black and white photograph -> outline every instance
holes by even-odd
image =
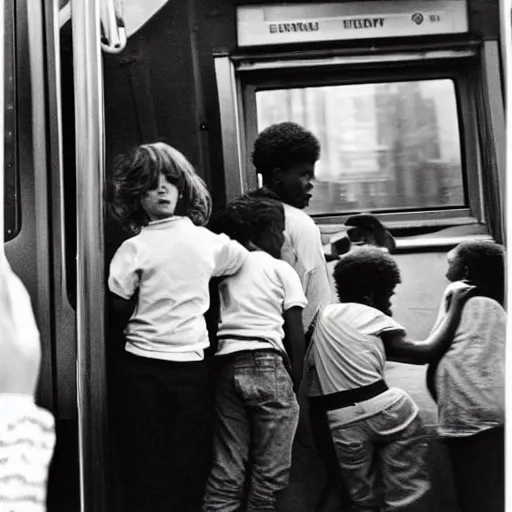
[[[505,423],[512,365],[508,352],[509,256],[512,137],[508,128],[512,112],[512,1],[503,0],[1,0],[0,5],[0,202],[0,512],[499,512],[512,511],[511,443]]]

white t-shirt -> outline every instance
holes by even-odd
[[[160,221],[151,222],[136,236],[125,241],[115,254],[110,265],[109,287],[112,292],[125,299],[130,299],[138,289],[139,294],[137,304],[125,330],[127,351],[137,355],[159,359],[178,361],[203,360],[203,351],[209,344],[204,314],[209,306],[209,282],[212,277],[232,274],[238,271],[249,253],[245,248],[225,235],[217,235],[203,227],[197,227],[186,217],[174,217]]]
[[[219,341],[218,355],[224,355],[243,350],[251,350],[270,347],[285,352],[283,344],[284,333],[283,326],[284,322],[283,313],[290,308],[297,306],[303,308],[307,303],[299,277],[288,263],[274,258],[264,251],[254,251],[249,254],[239,272],[224,279],[220,284],[221,322],[218,333]]]
[[[436,372],[436,386],[438,397],[439,434],[448,437],[455,437],[471,435],[487,429],[504,425],[505,344],[506,336],[506,312],[497,302],[490,298],[477,296],[469,299],[464,306],[460,322],[450,349],[441,359]]]
[[[383,379],[386,359],[384,346],[380,334],[387,331],[399,331],[405,334],[404,328],[390,317],[374,308],[359,303],[339,303],[327,306],[321,312],[316,327],[312,348],[316,370],[322,394],[328,394],[363,387]],[[404,428],[418,414],[418,407],[405,391],[397,388],[392,388],[377,396],[358,404],[335,411],[336,423],[339,425],[366,418],[376,414],[402,400],[410,401],[411,415],[395,428],[399,429]]]
[[[303,324],[306,331],[315,315],[320,307],[334,302],[335,298],[330,284],[326,261],[322,246],[320,231],[310,216],[301,210],[287,204],[283,203],[285,214],[285,240],[281,253],[282,259],[291,265],[299,275],[308,303],[303,312]]]

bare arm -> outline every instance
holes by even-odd
[[[386,351],[387,358],[394,361],[418,365],[427,364],[440,359],[449,348],[452,342],[461,317],[463,307],[466,301],[471,297],[475,287],[469,287],[454,291],[452,298],[447,314],[434,331],[429,336],[425,341],[414,341],[406,340],[404,335],[398,332],[382,333],[381,335]]]
[[[292,378],[295,390],[297,393],[302,378],[305,347],[304,333],[302,321],[302,308],[295,306],[285,311],[283,315],[284,319],[284,326],[285,336],[283,342],[291,363],[292,373]]]

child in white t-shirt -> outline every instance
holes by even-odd
[[[341,475],[349,492],[355,511],[396,510],[411,506],[424,506],[423,498],[430,487],[425,460],[427,446],[418,407],[406,392],[397,388],[388,388],[384,380],[385,356],[402,361],[424,363],[445,346],[460,315],[462,295],[455,293],[449,313],[436,332],[426,341],[417,343],[404,340],[405,329],[391,318],[390,299],[400,279],[399,267],[388,254],[375,247],[366,246],[342,256],[334,271],[334,278],[340,303],[327,306],[320,313],[313,338],[313,354],[322,396],[310,397],[310,406],[326,414]]]
[[[289,264],[279,259],[284,237],[284,211],[281,203],[273,199],[244,196],[230,203],[221,229],[231,237],[244,245],[251,251],[238,274],[225,278],[219,285],[221,309],[216,359],[219,364],[219,377],[216,402],[216,422],[214,432],[214,463],[207,486],[204,503],[204,511],[236,511],[247,499],[247,511],[274,510],[275,494],[287,486],[291,460],[292,444],[298,420],[299,408],[295,394],[301,379],[304,350],[304,336],[301,316],[302,310],[307,303],[299,277]],[[243,496],[248,482],[248,497]]]
[[[116,162],[113,178],[113,209],[122,224],[136,233],[119,247],[111,262],[108,282],[115,308],[127,310],[126,346],[115,365],[114,408],[115,437],[119,444],[119,472],[124,494],[124,511],[174,511],[191,512],[200,510],[208,473],[211,437],[210,388],[204,353],[209,344],[204,314],[209,306],[209,282],[212,277],[233,274],[239,270],[248,254],[247,250],[224,235],[217,235],[203,227],[209,218],[211,201],[204,183],[184,156],[163,142],[141,146]]]
[[[314,221],[304,210],[308,206],[313,194],[315,165],[320,156],[320,145],[316,136],[299,124],[292,122],[283,122],[269,126],[260,133],[255,141],[251,158],[257,173],[261,175],[264,188],[274,194],[283,204],[285,215],[285,239],[281,252],[281,258],[292,266],[299,275],[308,303],[303,312],[303,323],[306,331],[319,308],[332,302],[333,295],[319,228]]]

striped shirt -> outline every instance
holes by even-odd
[[[487,429],[503,425],[504,421],[504,405],[506,313],[499,303],[487,297],[473,297],[467,301],[462,312],[462,317],[450,349],[440,361],[436,374],[436,385],[438,396],[439,435],[449,437],[459,437],[471,435]]]
[[[0,394],[0,511],[5,512],[44,512],[46,508],[46,489],[49,465],[52,457],[55,442],[54,421],[53,416],[47,411],[36,406],[31,396]]]

